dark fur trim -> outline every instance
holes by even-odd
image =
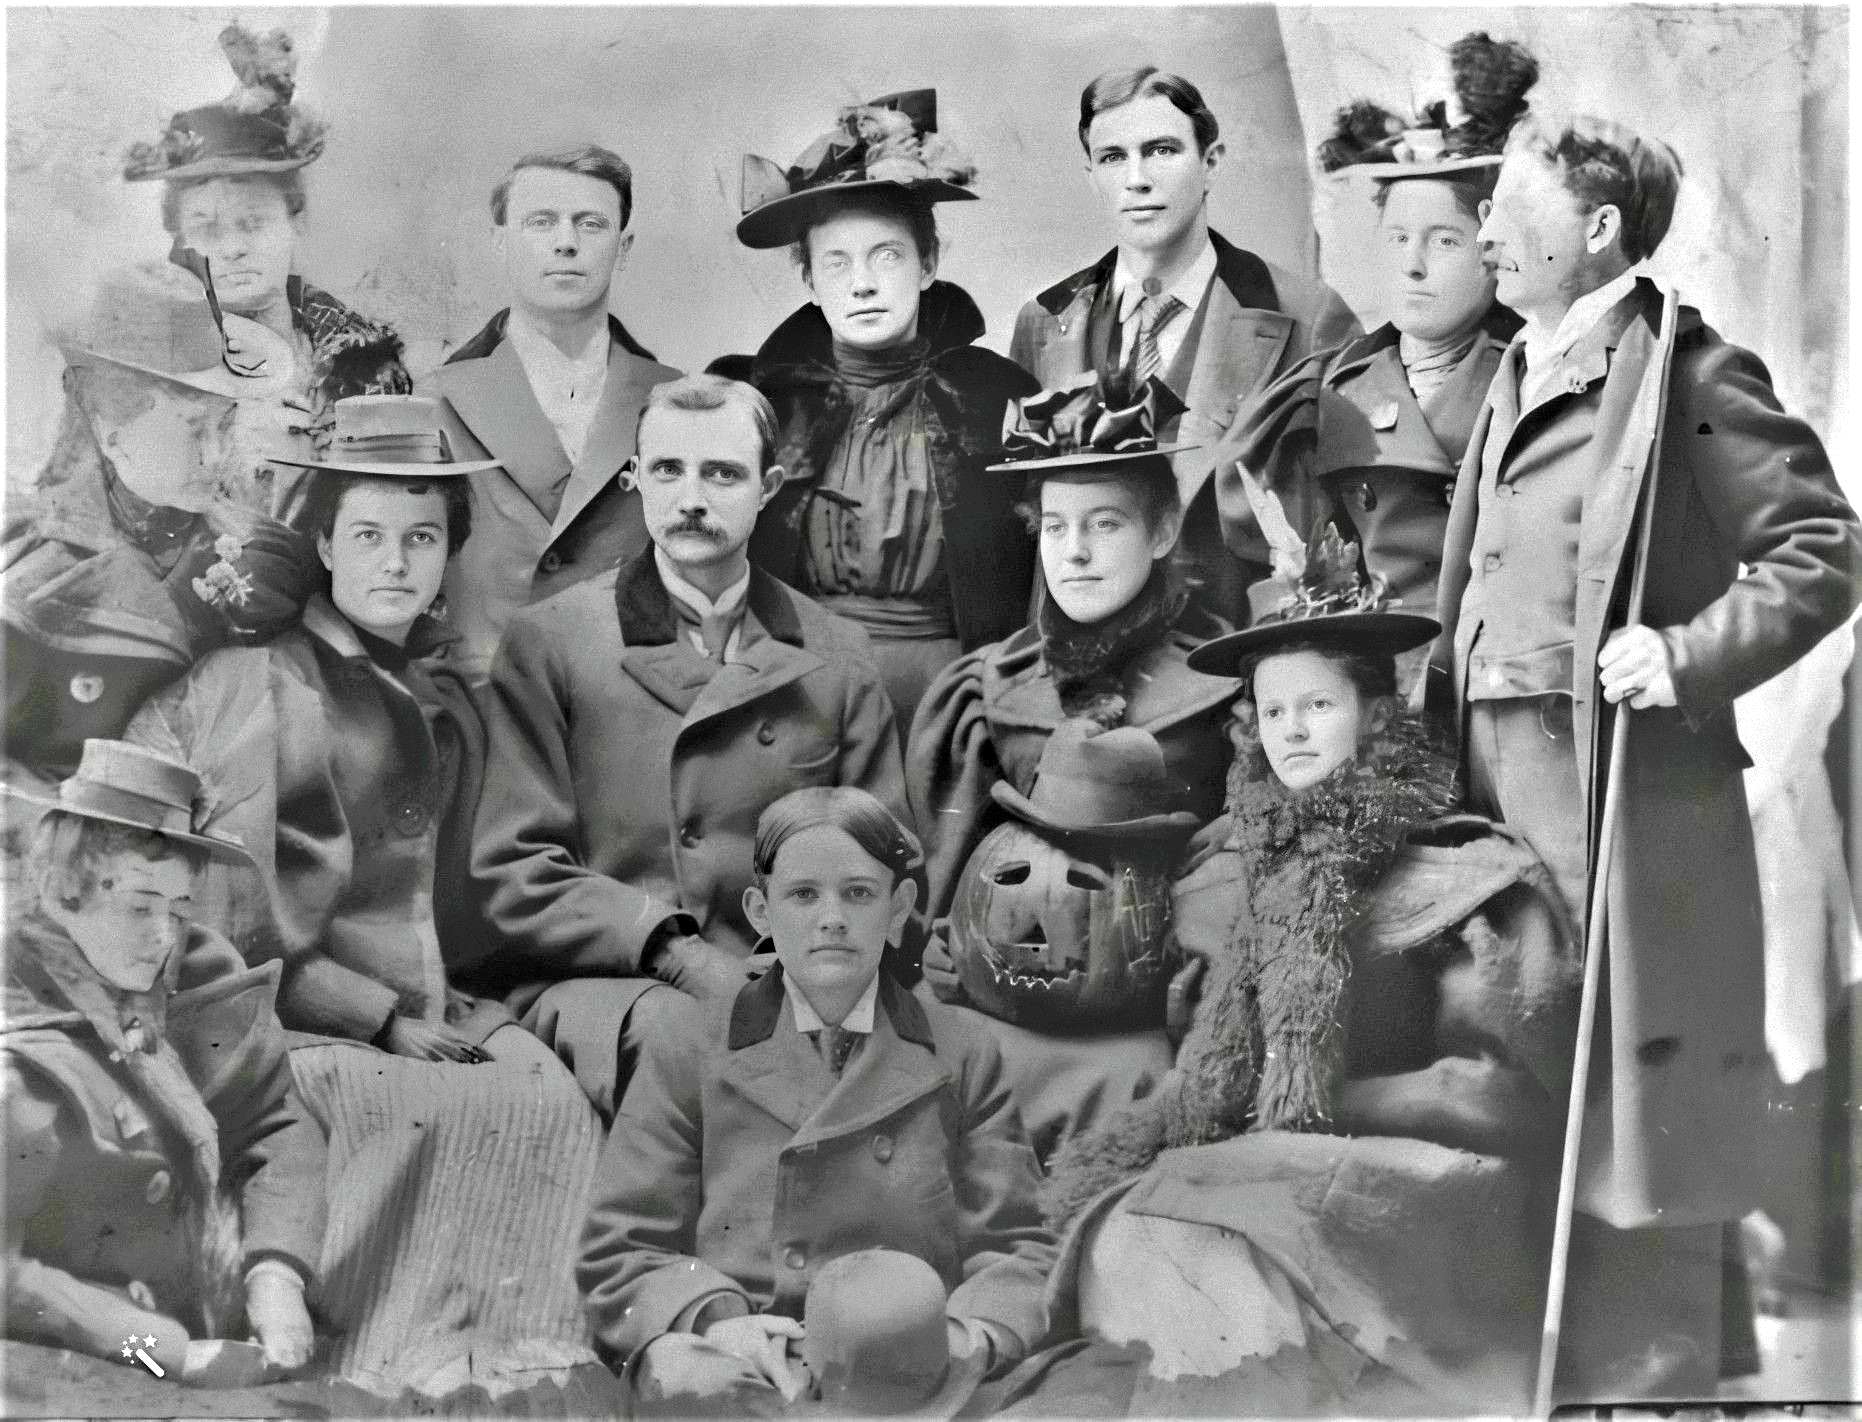
[[[1248,1130],[1325,1130],[1344,1061],[1344,1016],[1352,924],[1409,836],[1451,809],[1455,796],[1453,763],[1437,750],[1420,718],[1400,712],[1354,763],[1301,794],[1289,794],[1267,768],[1252,726],[1244,721],[1230,781],[1231,848],[1242,857],[1247,904],[1226,957],[1213,963],[1174,1070],[1158,1092],[1063,1146],[1054,1161],[1044,1201],[1051,1225],[1061,1226],[1103,1190],[1145,1169],[1161,1150],[1222,1140]]]

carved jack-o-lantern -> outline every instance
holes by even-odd
[[[981,1010],[1000,1019],[1034,1029],[1072,1031],[1158,1025],[1174,952],[1169,872],[1153,861],[1119,857],[1122,851],[1109,847],[1092,859],[1082,858],[1030,826],[1009,822],[993,830],[970,856],[950,919],[950,949],[966,994]]]

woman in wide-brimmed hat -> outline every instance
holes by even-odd
[[[1197,836],[1174,892],[1174,925],[1181,950],[1207,965],[1190,1029],[1160,1090],[1064,1145],[1050,1169],[1049,1222],[1068,1229],[1052,1291],[1059,1335],[1151,1346],[1122,1381],[1141,1391],[1182,1372],[1219,1380],[1202,1404],[1293,1413],[1523,1409],[1530,1392],[1546,1242],[1575,1021],[1579,944],[1543,865],[1518,836],[1477,817],[1457,814],[1453,766],[1397,695],[1397,657],[1439,631],[1433,618],[1389,606],[1381,578],[1361,574],[1357,549],[1330,528],[1308,550],[1257,488],[1279,571],[1254,625],[1199,647],[1190,664],[1242,680],[1226,813]],[[1111,1384],[1091,1346],[1046,1383],[1060,1405],[1071,1367]]]
[[[71,766],[84,735],[116,735],[141,698],[205,651],[230,641],[258,641],[292,622],[314,582],[315,556],[291,527],[303,499],[302,472],[266,457],[279,447],[312,453],[321,441],[329,404],[344,395],[411,390],[397,335],[296,276],[297,249],[307,217],[303,170],[324,152],[324,127],[295,103],[295,55],[284,31],[256,35],[234,24],[219,39],[238,81],[227,98],[175,114],[155,141],[131,148],[123,172],[130,182],[159,183],[170,258],[110,275],[90,312],[58,334],[67,359],[66,406],[57,444],[7,533],[0,599],[8,632],[7,755],[51,775]],[[56,628],[28,604],[41,594],[55,603]],[[134,608],[135,625],[127,628],[117,608]]]
[[[938,131],[935,90],[890,95],[843,111],[839,124],[786,169],[759,158],[746,158],[740,240],[754,248],[791,247],[811,297],[763,342],[746,376],[773,401],[783,426],[776,459],[786,472],[784,486],[760,518],[750,554],[758,564],[867,629],[903,732],[928,683],[953,657],[1010,633],[1025,613],[1034,563],[1029,541],[1013,514],[1011,488],[982,472],[996,448],[1008,402],[1034,392],[1036,384],[1019,366],[977,345],[985,330],[981,312],[962,288],[937,278],[941,242],[933,205],[973,198],[974,169]]]
[[[306,515],[327,578],[296,626],[261,648],[222,648],[151,700],[130,726],[129,737],[183,758],[198,770],[217,807],[208,820],[250,844],[261,872],[214,879],[208,913],[252,962],[282,961],[278,1015],[293,1035],[293,1067],[308,1102],[331,1130],[329,1262],[319,1310],[342,1335],[336,1365],[361,1381],[436,1387],[471,1354],[478,1377],[553,1357],[558,1367],[591,1358],[568,1267],[600,1128],[567,1067],[499,1007],[451,989],[448,976],[489,949],[465,880],[466,847],[483,761],[483,728],[459,674],[431,656],[448,638],[431,612],[449,558],[471,533],[468,475],[491,464],[452,458],[436,399],[370,395],[338,402],[329,456],[303,464],[312,477]],[[402,1170],[422,1181],[412,1195],[386,1189]],[[470,1155],[469,1170],[445,1165],[455,1150]],[[456,1298],[481,1301],[456,1313]]]
[[[1301,533],[1329,520],[1359,542],[1367,568],[1386,579],[1389,596],[1408,611],[1433,613],[1449,504],[1461,459],[1500,358],[1521,322],[1494,298],[1494,278],[1477,239],[1484,203],[1492,191],[1506,135],[1526,107],[1525,93],[1537,79],[1538,65],[1523,47],[1476,32],[1450,46],[1455,96],[1408,122],[1363,99],[1338,111],[1336,131],[1318,147],[1318,167],[1333,179],[1365,183],[1378,214],[1377,235],[1387,321],[1363,337],[1307,358],[1268,390],[1230,435],[1242,463],[1286,499]],[[1217,504],[1231,549],[1260,558],[1261,536],[1232,460],[1217,468]],[[1417,648],[1399,658],[1400,677],[1407,685],[1419,673],[1427,651]]]
[[[1069,719],[1144,729],[1157,741],[1174,807],[1201,825],[1218,814],[1230,752],[1226,729],[1238,683],[1190,669],[1190,650],[1228,627],[1192,604],[1171,566],[1182,515],[1168,454],[1151,433],[1178,405],[1168,388],[1154,379],[1138,397],[1086,380],[1023,402],[1006,461],[991,468],[1035,525],[1042,573],[1036,618],[1013,635],[965,654],[939,675],[919,707],[907,742],[907,789],[926,850],[931,919],[949,915],[973,849],[1011,813],[992,792],[1002,788],[1029,795],[1051,736]],[[1169,1065],[1172,1050],[1162,1028],[1072,1038],[1000,1023],[995,1026],[1011,1071],[1022,1083],[1022,1111],[1042,1155],[1102,1109],[1117,1106],[1148,1089]],[[965,995],[940,940],[934,939],[924,963],[939,996],[961,1002]]]

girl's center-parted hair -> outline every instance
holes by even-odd
[[[1079,483],[1116,483],[1130,492],[1148,531],[1155,533],[1167,515],[1181,512],[1181,504],[1174,475],[1162,455],[1154,463],[1149,459],[1141,466],[1114,467],[1103,473],[1072,470],[1031,478],[1026,494],[1014,507],[1032,534],[1039,538],[1041,527],[1041,490],[1049,481]]]
[[[1398,675],[1395,657],[1385,654],[1343,650],[1335,643],[1318,636],[1283,643],[1245,659],[1238,670],[1242,686],[1242,699],[1253,704],[1255,676],[1261,666],[1274,658],[1306,652],[1315,653],[1344,672],[1363,699],[1398,696]]]
[[[924,863],[920,840],[871,794],[855,787],[809,787],[790,792],[768,806],[759,817],[753,848],[753,871],[757,887],[765,888],[782,846],[799,834],[814,828],[832,828],[847,834],[861,850],[891,872],[894,887]]]
[[[414,496],[439,491],[444,501],[447,518],[447,550],[449,558],[463,546],[471,533],[472,513],[470,486],[466,479],[452,476],[423,479],[410,477],[366,474],[337,470],[317,470],[314,474],[306,500],[305,522],[313,534],[332,538],[342,499],[351,489],[363,486],[388,486]]]

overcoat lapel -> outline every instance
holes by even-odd
[[[554,540],[616,479],[623,464],[634,453],[634,436],[638,420],[651,388],[670,377],[669,369],[631,355],[615,341],[611,346],[602,400],[581,456],[569,477],[550,531]]]
[[[482,359],[455,362],[444,368],[443,388],[459,417],[533,506],[541,523],[547,526],[557,510],[572,468],[553,427],[538,404],[512,342],[503,339]]]

